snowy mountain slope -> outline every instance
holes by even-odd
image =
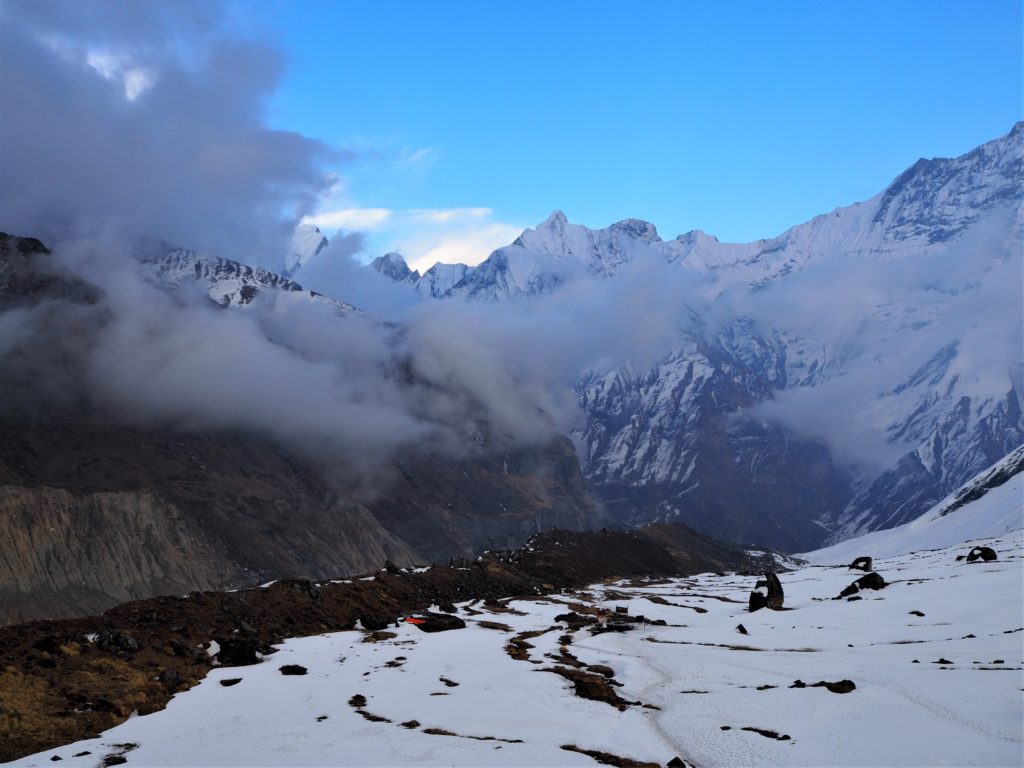
[[[702,321],[685,330],[679,344],[654,366],[582,373],[576,387],[586,416],[575,434],[587,477],[606,503],[635,523],[671,517],[706,521],[719,513],[708,509],[709,485],[759,487],[787,479],[804,541],[842,538],[911,521],[972,476],[1024,441],[1020,328],[1021,243],[1024,239],[1024,124],[958,158],[917,161],[874,198],[813,219],[769,240],[729,245],[697,230],[663,242],[650,224],[630,219],[597,231],[569,223],[560,211],[475,267],[437,264],[431,271],[449,279],[418,281],[420,295],[487,302],[543,296],[582,276],[616,279],[626,264],[653,256],[694,278],[680,300]],[[762,513],[788,519],[781,493],[762,504],[749,492],[728,505],[749,521]],[[825,475],[796,457],[816,445],[827,449],[835,465]],[[729,525],[707,531],[739,542],[756,530]],[[835,474],[847,474],[844,493],[834,491]],[[800,485],[811,493],[801,500]]]
[[[317,226],[307,223],[297,225],[291,244],[291,252],[285,260],[283,274],[287,276],[292,275],[300,269],[311,259],[321,252],[328,245],[328,241]]]
[[[211,299],[222,306],[244,308],[258,302],[273,303],[293,301],[307,301],[324,304],[339,314],[361,311],[351,305],[304,289],[296,281],[261,268],[248,266],[239,262],[198,253],[187,249],[177,249],[143,261],[143,272],[154,280],[173,286],[196,284],[203,286]]]
[[[467,628],[427,635],[405,622],[373,642],[360,630],[289,640],[256,666],[215,669],[196,687],[175,696],[165,710],[126,721],[103,735],[17,760],[12,765],[41,767],[57,757],[72,768],[91,768],[108,755],[123,755],[130,765],[442,765],[587,766],[617,758],[655,767],[675,758],[700,766],[1018,765],[1024,740],[1021,686],[1024,589],[1022,539],[1019,534],[986,542],[999,552],[999,561],[978,566],[954,562],[964,546],[876,560],[889,586],[856,602],[830,600],[853,579],[847,569],[808,566],[782,575],[786,611],[746,612],[753,577],[706,574],[692,578],[605,583],[580,591],[501,603],[457,605]],[[558,620],[566,612],[618,608],[667,623],[598,635]],[[596,683],[576,689],[568,675],[614,680],[618,687]],[[853,689],[839,694],[816,683],[850,681]],[[283,665],[300,665],[306,674],[282,675]]]
[[[916,551],[955,546],[967,541],[1007,535],[1024,527],[1024,446],[1020,446],[992,467],[982,472],[919,518],[898,527],[872,532],[817,551],[797,556],[817,565],[850,562],[862,555],[877,557],[891,557]]]

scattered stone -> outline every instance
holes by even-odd
[[[355,694],[357,695],[352,696],[348,702],[349,705],[355,708],[359,708],[363,707],[367,704],[367,700],[365,696],[360,694]]]
[[[920,663],[918,659],[913,659],[911,663]]]
[[[163,684],[169,687],[174,688],[178,686],[182,681],[181,675],[174,668],[167,668],[160,673],[158,680]]]
[[[960,639],[976,639],[976,636],[973,634],[968,634],[964,636]]]
[[[79,757],[88,756],[92,754],[92,752],[87,750],[74,754],[73,757]]]
[[[105,756],[101,765],[105,767],[125,764],[128,762],[125,756],[118,754],[112,754]]]
[[[920,617],[924,617],[926,614],[918,610],[913,610],[909,612],[910,615],[914,615]]]
[[[731,730],[731,726],[725,725],[724,726],[720,726],[720,728],[722,731],[726,731]]]
[[[451,680],[442,676],[439,679],[445,686],[450,687],[456,687],[460,685],[459,683]]]
[[[798,679],[788,688],[805,688],[808,686],[803,681]]]
[[[220,685],[226,687],[230,687],[235,685],[241,682],[243,678],[230,678],[228,679],[223,679],[220,681]]]
[[[128,653],[133,653],[138,651],[140,647],[138,642],[130,633],[122,631],[109,631],[103,633],[97,638],[96,645],[104,650],[115,651],[122,651]]]
[[[844,679],[836,682],[819,681],[810,687],[824,687],[831,692],[839,694],[843,694],[851,692],[856,689],[856,685],[852,680]]]
[[[790,736],[785,734],[781,735],[774,731],[753,727],[743,727],[742,730],[756,733],[765,737],[781,741],[786,741],[790,740]]]
[[[321,715],[316,718],[317,723],[318,722],[322,722],[329,718],[328,717],[327,715],[326,715]]]
[[[574,752],[588,756],[600,764],[614,766],[617,768],[661,768],[655,763],[641,762],[610,753],[594,750],[584,749],[572,744],[567,744],[560,747],[564,750]]]
[[[943,658],[938,659],[940,660],[934,661],[931,663],[946,665],[951,665],[954,663],[950,660]]]
[[[967,556],[967,562],[972,563],[980,560],[984,562],[993,561],[997,559],[997,553],[990,547],[979,546],[972,549]]]
[[[49,759],[52,761],[60,761],[63,759],[58,755],[54,755]]]
[[[677,756],[675,756],[666,764],[668,768],[687,768],[687,763],[683,760]]]
[[[991,662],[994,664],[1002,664],[1006,662],[1002,659],[998,659]]]
[[[287,664],[289,665],[284,665],[279,668],[280,674],[288,676],[303,675],[307,674],[307,668],[301,665],[293,664]]]
[[[854,569],[861,570],[865,572],[869,572],[872,571],[872,558],[867,556],[862,556],[857,558],[849,565],[848,569]]]
[[[401,727],[409,729],[415,729],[420,727],[420,723],[415,720],[410,720],[400,724]]]
[[[767,684],[759,686],[755,687],[757,691],[761,691],[778,688],[777,687],[773,685]]]
[[[863,599],[860,595],[854,595],[847,598],[847,602],[859,601]]]
[[[363,638],[363,642],[379,642],[392,639],[397,637],[397,634],[393,632],[381,630],[372,631]]]
[[[747,629],[745,628],[743,624],[738,624],[736,628],[736,629],[739,633],[743,635],[747,635],[749,634]]]

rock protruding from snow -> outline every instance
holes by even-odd
[[[390,252],[382,256],[375,258],[370,265],[374,270],[398,283],[407,284],[415,284],[420,278],[419,272],[411,270],[402,255],[396,252]]]

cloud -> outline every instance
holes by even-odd
[[[454,231],[421,234],[409,241],[408,250],[412,255],[409,261],[411,267],[422,272],[437,263],[461,263],[474,266],[488,257],[494,250],[510,243],[523,231],[522,227],[496,222],[483,224],[477,227],[466,226],[460,227]]]
[[[365,233],[366,248],[363,254],[364,261],[391,251],[402,253],[411,267],[422,272],[438,262],[474,265],[480,263],[495,250],[512,242],[524,230],[522,226],[494,220],[495,212],[487,207],[432,208],[400,209],[347,207],[324,211],[305,217],[304,221],[317,225],[331,237],[337,232],[354,231]]]
[[[269,129],[263,119],[267,99],[277,85],[284,66],[280,53],[270,45],[229,35],[222,30],[223,6],[204,2],[40,2],[6,2],[0,29],[0,228],[53,240],[74,231],[116,223],[125,234],[159,239],[247,261],[276,266],[287,250],[293,226],[332,184],[324,168],[338,156],[322,143],[296,133]]]
[[[367,230],[374,230],[382,228],[394,215],[394,211],[384,208],[349,208],[324,212],[304,217],[303,222],[313,224],[324,229]]]

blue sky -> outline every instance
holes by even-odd
[[[953,156],[1006,132],[1022,115],[1022,12],[1019,0],[972,2],[568,2],[354,2],[261,0],[234,4],[235,18],[250,31],[276,39],[285,50],[288,71],[270,106],[270,122],[350,150],[337,191],[323,206],[325,228],[342,224],[369,232],[369,257],[395,247],[423,266],[440,259],[477,260],[559,208],[573,221],[597,228],[629,216],[651,220],[665,239],[695,228],[735,242],[770,237],[817,214],[872,196],[919,156]]]

